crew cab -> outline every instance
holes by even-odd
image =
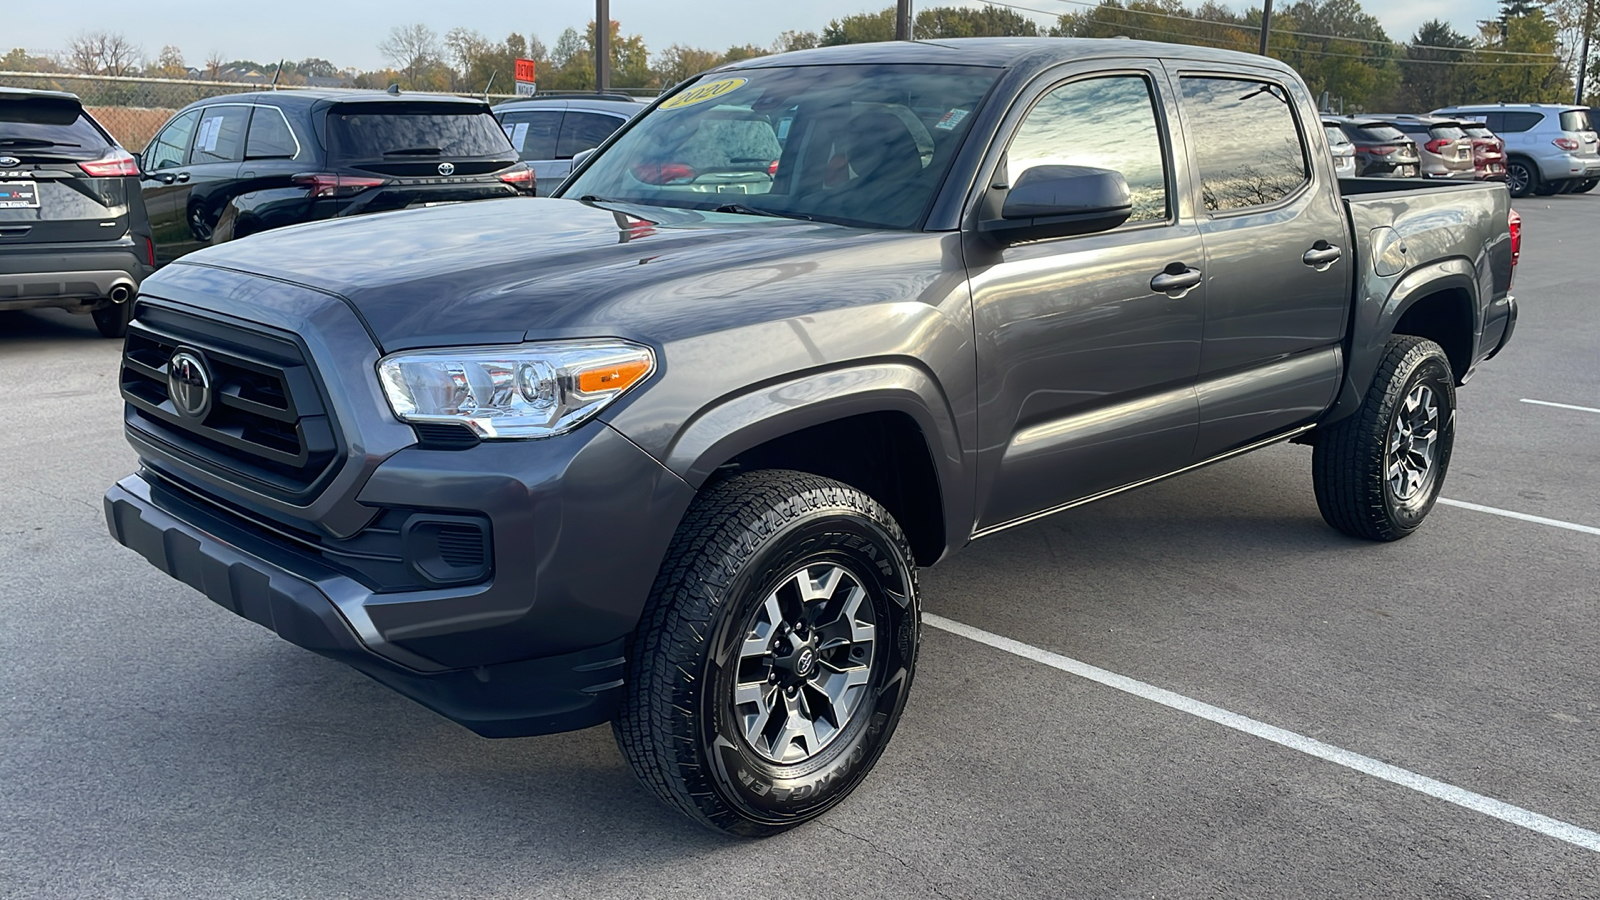
[[[519,736],[611,723],[623,753],[650,790],[700,823],[738,835],[766,835],[822,815],[861,782],[890,740],[914,677],[920,620],[916,573],[984,536],[1282,440],[1311,444],[1313,488],[1325,521],[1351,536],[1390,542],[1417,530],[1440,494],[1455,437],[1455,391],[1510,339],[1517,311],[1509,291],[1518,240],[1503,184],[1336,178],[1316,103],[1294,71],[1263,56],[1128,40],[964,39],[820,48],[730,64],[681,85],[608,139],[549,199],[481,203],[298,227],[196,252],[144,282],[121,365],[126,429],[141,465],[104,498],[111,535],[172,576],[296,644],[343,661],[484,736]],[[737,149],[703,136],[740,134]]]

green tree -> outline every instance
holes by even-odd
[[[820,45],[820,37],[816,32],[806,31],[802,32],[792,31],[783,31],[773,43],[773,52],[787,52],[814,48]]]
[[[1401,76],[1400,105],[1408,109],[1424,111],[1468,101],[1471,87],[1470,80],[1462,76],[1467,70],[1460,64],[1470,61],[1472,41],[1441,20],[1434,18],[1418,28],[1399,65]]]
[[[892,41],[895,36],[896,12],[894,6],[877,13],[864,13],[833,20],[822,30],[819,45],[825,46],[886,41]]]
[[[1480,22],[1479,49],[1470,76],[1474,100],[1478,102],[1559,102],[1572,96],[1571,78],[1557,57],[1556,26],[1539,10],[1535,9],[1530,15],[1509,16],[1504,22],[1505,36],[1501,38],[1501,22]],[[1550,61],[1546,64],[1530,56],[1511,56],[1510,53],[1549,55]]]
[[[691,47],[680,44],[672,44],[658,56],[655,66],[656,82],[663,88],[668,88],[694,75],[715,67],[723,62],[723,57],[714,51]]]
[[[968,8],[964,7],[934,7],[919,12],[914,21],[913,35],[919,39],[928,39],[997,36],[1037,36],[1040,32],[1037,23],[1013,10],[999,7]]]

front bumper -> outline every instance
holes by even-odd
[[[274,632],[294,644],[348,664],[389,687],[486,737],[506,737],[549,733],[586,727],[606,721],[614,712],[622,683],[624,642],[621,637],[585,650],[542,658],[449,670],[394,645],[368,627],[354,626],[334,598],[351,594],[353,584],[330,572],[310,568],[290,551],[136,474],[112,487],[104,498],[105,513],[112,536],[169,575],[197,589],[219,605]]]

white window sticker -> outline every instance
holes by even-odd
[[[520,153],[524,148],[529,127],[529,123],[523,122],[514,124],[513,133],[510,137],[513,145]]]
[[[952,109],[945,114],[938,122],[935,127],[942,130],[952,130],[957,127],[962,120],[967,116],[969,111],[964,109]]]
[[[223,119],[219,116],[202,120],[201,131],[197,144],[201,150],[210,153],[215,153]]]

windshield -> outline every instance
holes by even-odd
[[[30,97],[0,99],[0,156],[49,155],[91,159],[100,156],[110,144],[97,128],[92,124],[76,101],[55,98]]]
[[[1375,143],[1386,143],[1405,139],[1404,133],[1394,127],[1386,125],[1368,125],[1358,128],[1358,133],[1362,140]]]
[[[1461,129],[1469,136],[1476,138],[1492,138],[1495,136],[1486,125],[1478,124],[1464,124]]]
[[[488,110],[469,107],[459,110],[431,106],[401,107],[397,104],[376,104],[372,107],[340,106],[329,112],[327,123],[330,153],[348,159],[376,159],[386,157],[410,157],[418,159],[499,156],[512,156],[513,150],[504,132]]]
[[[1562,130],[1576,132],[1593,130],[1587,110],[1570,110],[1560,113],[1560,123]]]
[[[561,195],[661,206],[771,214],[873,227],[911,228],[921,220],[998,71],[978,67],[886,65],[849,65],[739,70],[738,75],[710,76],[665,101],[633,126],[574,181],[563,188]]]
[[[1325,125],[1325,132],[1330,145],[1335,148],[1352,144],[1349,139],[1338,126],[1332,125]]]
[[[1438,125],[1432,126],[1429,130],[1429,134],[1433,139],[1456,140],[1465,137],[1465,134],[1461,128],[1453,125]]]

